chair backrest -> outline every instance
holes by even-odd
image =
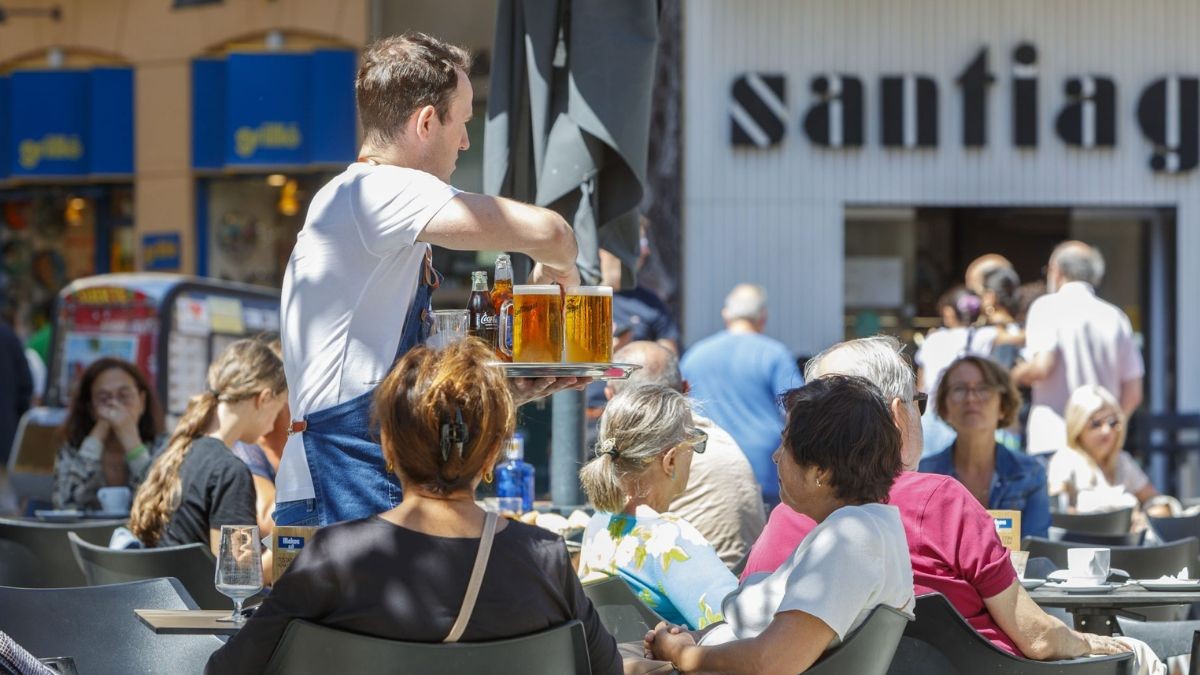
[[[875,608],[864,623],[854,631],[838,646],[827,652],[806,673],[813,675],[885,675],[888,671],[891,661],[906,627],[911,620],[907,615],[890,607],[880,605]]]
[[[1129,546],[1109,547],[1111,552],[1110,563],[1111,567],[1126,571],[1134,579],[1156,578],[1165,574],[1176,574],[1184,567],[1188,568],[1190,578],[1195,578],[1200,569],[1200,540],[1194,537],[1156,546],[1134,547]],[[1031,557],[1045,557],[1053,561],[1061,570],[1068,567],[1067,550],[1082,546],[1068,542],[1057,542],[1035,537],[1027,537],[1023,542],[1023,549],[1028,550]]]
[[[265,669],[265,674],[294,675],[379,672],[383,664],[395,664],[395,672],[455,675],[462,673],[488,673],[495,675],[589,675],[590,669],[585,631],[582,623],[576,620],[538,634],[484,643],[409,643],[347,632],[300,620],[293,620],[289,624]]]
[[[1123,534],[1100,534],[1085,532],[1075,532],[1052,526],[1049,530],[1047,538],[1053,541],[1061,541],[1084,545],[1109,547],[1118,546],[1141,546],[1144,540],[1145,530],[1137,532],[1127,532]]]
[[[621,577],[610,577],[602,580],[585,583],[583,589],[595,608],[604,626],[618,642],[640,641],[663,618],[642,601]]]
[[[1133,509],[1130,507],[1122,509],[1102,512],[1077,514],[1073,513],[1052,513],[1052,525],[1071,532],[1107,535],[1118,535],[1127,533],[1131,530]]]
[[[112,533],[124,521],[94,521],[66,524],[4,519],[0,519],[0,539],[22,548],[37,561],[36,573],[22,585],[37,588],[61,588],[87,585],[86,579],[75,560],[68,537],[68,532],[76,532],[82,540],[101,545],[107,545]]]
[[[76,561],[90,586],[94,586],[165,577],[176,577],[202,609],[227,609],[232,600],[216,591],[214,583],[215,558],[208,547],[199,543],[180,546],[143,549],[116,550],[86,542],[73,532],[68,535]]]
[[[34,407],[23,414],[17,427],[8,461],[8,475],[11,488],[19,498],[32,498],[47,502],[51,501],[53,485],[53,471],[58,451],[64,443],[62,428],[68,411],[64,408]]]
[[[997,647],[973,629],[942,594],[930,594],[917,598],[915,613],[917,619],[908,625],[888,673],[892,675],[948,675],[959,673],[987,673],[991,675],[1127,675],[1132,672],[1132,654],[1090,657],[1060,661],[1040,662],[1013,655]]]
[[[1191,537],[1200,537],[1200,514],[1189,516],[1158,518],[1150,517],[1149,522],[1150,527],[1162,542],[1172,542]]]
[[[176,579],[158,579],[116,585],[75,588],[31,589],[0,587],[0,629],[37,658],[71,656],[80,673],[201,673],[210,654],[223,643],[214,636],[158,636],[135,616],[134,609],[196,609],[195,604]]]

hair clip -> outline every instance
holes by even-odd
[[[610,438],[602,442],[597,448],[596,453],[597,457],[605,455],[611,456],[615,460],[620,458],[615,448],[616,444],[614,439]]]
[[[463,457],[464,447],[469,437],[468,428],[463,420],[461,409],[455,407],[455,422],[442,422],[440,434],[440,445],[443,462],[448,462],[450,458],[451,445],[460,457]]]

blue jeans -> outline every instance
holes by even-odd
[[[320,526],[315,499],[306,499],[293,501],[277,503],[273,517],[276,525],[285,526]]]

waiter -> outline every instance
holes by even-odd
[[[359,159],[315,194],[285,273],[281,302],[281,332],[292,419],[289,436],[277,475],[275,522],[280,525],[321,525],[370,516],[393,508],[401,499],[400,483],[388,468],[370,428],[372,393],[397,359],[428,336],[430,297],[441,278],[431,265],[431,244],[457,250],[504,250],[525,253],[535,261],[530,283],[578,284],[576,241],[571,227],[553,211],[497,197],[461,192],[448,184],[459,154],[469,147],[467,124],[473,113],[473,92],[467,73],[470,58],[464,50],[423,34],[413,33],[381,39],[364,51],[355,84],[358,113],[365,138]],[[578,383],[573,378],[521,382],[515,392],[519,403]]]

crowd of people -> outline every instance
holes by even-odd
[[[572,378],[509,380],[493,365],[493,349],[473,337],[435,350],[424,345],[431,294],[440,279],[430,264],[430,246],[521,251],[535,260],[531,280],[578,285],[577,248],[571,229],[558,214],[514,201],[460,192],[446,183],[467,140],[472,97],[466,52],[423,34],[382,39],[363,53],[356,89],[365,140],[361,160],[317,193],[284,278],[281,340],[243,338],[219,355],[174,430],[165,430],[155,396],[136,367],[110,358],[91,364],[75,390],[55,471],[54,503],[59,508],[97,509],[102,487],[129,490],[132,543],[146,548],[203,542],[217,553],[222,524],[305,525],[321,527],[281,578],[273,579],[270,552],[263,555],[264,581],[273,588],[245,626],[211,657],[208,672],[260,671],[293,618],[382,638],[425,642],[488,641],[534,633],[574,620],[583,622],[592,673],[619,673],[625,658],[584,592],[583,582],[616,575],[665,619],[634,650],[685,672],[797,673],[847,637],[879,605],[912,615],[916,595],[941,592],[978,632],[1002,650],[1039,661],[1132,651],[1140,673],[1163,673],[1163,666],[1142,642],[1075,631],[1039,608],[1022,587],[987,509],[1020,509],[1026,534],[1045,534],[1053,506],[1081,510],[1130,503],[1151,506],[1158,495],[1123,446],[1128,416],[1140,403],[1143,366],[1127,317],[1094,293],[1104,272],[1100,252],[1078,241],[1060,245],[1049,259],[1046,294],[1025,307],[1017,274],[1003,258],[988,255],[968,268],[964,287],[945,296],[944,328],[927,336],[910,367],[900,341],[882,335],[835,344],[800,366],[786,345],[767,336],[767,294],[760,286],[738,285],[724,301],[724,329],[683,351],[673,324],[650,319],[666,307],[632,291],[617,325],[615,360],[643,366],[630,379],[597,386],[595,444],[578,477],[593,507],[576,567],[559,535],[487,512],[475,498],[480,482],[489,482],[521,403],[589,382]],[[1025,424],[1022,386],[1032,390]]]

